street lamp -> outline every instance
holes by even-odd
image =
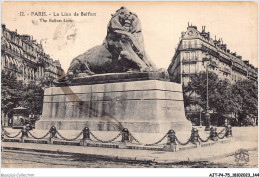
[[[210,64],[211,58],[208,58],[208,53],[206,53],[206,57],[205,58],[204,57],[202,61],[204,66],[205,66],[206,68],[206,77],[207,81],[206,79],[207,83],[206,81],[207,85],[207,89],[206,93],[207,91],[206,100],[206,109],[205,118],[206,122],[205,131],[210,131],[210,119],[209,106],[209,102],[208,95],[209,97],[208,90],[208,68]],[[205,65],[205,62],[207,63],[206,67]]]

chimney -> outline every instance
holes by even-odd
[[[242,60],[242,56],[237,56],[238,59]]]
[[[215,40],[214,43],[217,47],[220,47],[221,45],[221,40],[219,39],[220,40]]]
[[[2,28],[5,29],[6,27],[6,25],[4,24],[2,24]]]
[[[230,53],[230,50],[228,49],[227,48],[227,52]]]
[[[202,33],[206,32],[205,31],[205,27],[203,25],[202,27]]]
[[[220,41],[216,40],[216,34],[215,36],[215,40],[213,40],[214,45],[217,46],[219,42]]]
[[[221,49],[225,51],[226,51],[226,47],[227,45],[222,43],[220,46]]]
[[[249,61],[247,60],[243,61],[245,64],[249,65]]]

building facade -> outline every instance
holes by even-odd
[[[21,35],[16,32],[18,31],[12,31],[6,28],[6,26],[2,23],[1,38],[1,61],[2,59],[1,67],[2,71],[5,71],[9,73],[14,73],[19,81],[21,81],[26,84],[32,81],[39,83],[43,79],[52,80],[62,76],[62,73],[64,73],[63,69],[62,69],[59,61],[51,59],[49,55],[45,53],[43,48],[41,44],[37,43],[31,36],[27,35]]]
[[[207,64],[206,66],[203,62],[203,59],[210,59],[208,67],[208,71],[216,73],[220,79],[228,79],[232,83],[233,83],[239,80],[248,79],[257,82],[258,77],[257,70],[253,65],[249,64],[249,60],[242,60],[242,56],[236,55],[238,54],[232,52],[228,49],[226,44],[223,43],[222,39],[217,40],[210,37],[210,32],[205,32],[205,25],[200,33],[196,26],[188,25],[186,32],[182,32],[180,40],[174,56],[168,69],[171,81],[183,84],[184,86],[188,84],[190,80],[190,76],[202,71],[206,71]],[[186,108],[186,113],[200,113],[202,109],[198,106],[190,106]]]

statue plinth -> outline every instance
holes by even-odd
[[[108,73],[102,74],[88,75],[83,73],[79,73],[77,77],[68,77],[54,82],[55,86],[66,86],[85,85],[101,84],[110,83],[127,82],[132,81],[151,80],[170,81],[168,73],[164,72],[131,72],[127,73]]]
[[[163,73],[156,73],[134,73],[112,74],[74,78],[67,83],[63,82],[57,83],[56,87],[46,88],[44,92],[44,99],[42,119],[36,123],[36,129],[47,130],[54,124],[58,130],[82,130],[85,126],[89,127],[91,131],[119,131],[123,128],[128,128],[130,132],[149,133],[166,133],[169,129],[180,130],[186,130],[190,132],[191,128],[191,124],[185,117],[183,100],[182,85],[168,81],[167,76],[162,77]]]

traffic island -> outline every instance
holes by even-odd
[[[46,134],[42,137],[38,137],[32,134],[30,130],[23,129],[17,134],[11,137],[11,134],[4,130],[3,142],[10,142],[33,143],[38,144],[61,145],[79,146],[90,147],[110,148],[123,149],[148,150],[171,152],[174,152],[212,146],[218,144],[222,144],[231,142],[232,138],[232,128],[226,127],[218,133],[216,129],[212,128],[207,138],[201,138],[199,132],[196,128],[192,128],[190,138],[184,142],[178,139],[176,135],[174,130],[170,130],[160,139],[156,143],[146,144],[141,142],[137,139],[134,136],[127,128],[122,129],[115,137],[109,140],[103,140],[99,138],[92,132],[86,127],[74,138],[66,138],[57,130],[55,126],[52,126]],[[166,143],[162,143],[166,141]]]

